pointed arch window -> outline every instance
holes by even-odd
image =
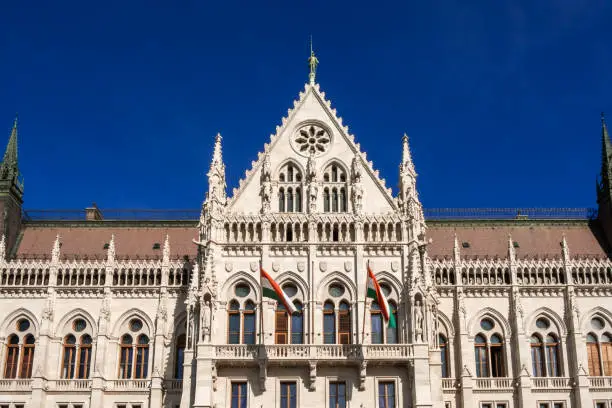
[[[335,307],[333,303],[327,300],[324,305],[324,311],[323,309],[324,317],[324,344],[336,344],[336,326],[335,311]]]
[[[235,299],[230,302],[228,313],[228,344],[240,344],[240,326],[241,324],[240,319],[240,305]]]
[[[75,371],[76,367],[76,337],[71,334],[64,337],[63,348],[63,355],[62,364],[61,377],[66,379],[70,379],[74,378]]]
[[[275,344],[287,344],[289,335],[289,323],[288,314],[286,309],[282,302],[278,302],[277,307],[275,314]]]
[[[20,378],[31,378],[32,374],[32,368],[34,355],[35,345],[35,338],[31,333],[25,336],[23,348],[23,353],[20,370]]]
[[[604,333],[599,338],[593,333],[589,333],[587,337],[587,346],[589,365],[589,376],[612,376],[612,336],[608,333]]]
[[[336,188],[333,188],[332,191],[332,212],[338,212],[338,193]]]
[[[544,346],[542,341],[539,335],[533,334],[530,339],[531,354],[532,360],[532,371],[534,377],[541,377],[545,376],[545,370],[544,351]]]
[[[339,203],[340,207],[339,211],[342,212],[346,212],[347,210],[347,203],[346,192],[345,188],[340,188],[340,192]]]
[[[186,346],[186,334],[184,333],[177,337],[176,344],[175,356],[175,360],[174,379],[183,379],[184,361],[184,354]]]
[[[256,329],[255,314],[255,304],[251,301],[247,301],[245,304],[245,309],[243,313],[243,344],[255,344]]]
[[[290,164],[288,164],[287,169],[287,181],[289,182],[293,182],[294,180],[294,170],[292,165]]]
[[[119,378],[123,379],[127,379],[132,378],[132,373],[133,367],[132,363],[133,359],[133,340],[132,335],[126,334],[121,337],[120,352],[120,363]]]
[[[474,342],[475,351],[476,373],[476,377],[489,377],[489,362],[487,350],[487,345],[486,338],[482,335],[476,335]]]
[[[331,178],[332,182],[338,182],[338,169],[336,165],[332,165],[331,172]]]
[[[78,357],[77,378],[82,379],[86,379],[90,377],[91,354],[93,341],[91,336],[88,334],[83,334],[80,339]]]
[[[398,329],[396,324],[396,327],[387,327],[386,331],[387,335],[386,342],[388,344],[398,344]],[[394,316],[395,322],[399,322],[398,318],[397,307],[394,301],[388,301],[390,309],[390,313]]]
[[[546,338],[545,348],[546,352],[546,356],[547,370],[548,376],[553,377],[557,377],[561,376],[560,361],[560,351],[559,342],[555,335],[549,334]]]
[[[291,187],[289,187],[287,191],[287,212],[293,212],[293,204],[294,206],[293,197],[293,191]]]
[[[32,374],[32,366],[35,349],[35,338],[32,332],[33,328],[29,320],[21,317],[16,323],[16,333],[12,333],[7,337],[4,366],[4,378],[31,378]]]
[[[295,211],[298,212],[302,212],[302,192],[301,187],[297,187],[296,189],[295,198]]]
[[[298,301],[294,301],[294,304],[297,310],[291,317],[291,344],[303,344],[304,340],[304,321],[303,308],[302,304]]]
[[[378,302],[373,301],[371,305],[370,311],[371,317],[371,344],[383,344],[383,333],[384,321],[382,313]]]
[[[338,338],[339,344],[351,344],[351,307],[347,302],[343,301],[340,304],[339,316],[338,333]]]
[[[17,377],[17,373],[19,358],[19,353],[20,349],[19,344],[19,336],[13,334],[8,337],[6,355],[5,369],[4,374],[4,378],[12,379]]]
[[[443,334],[439,334],[439,344],[441,356],[441,369],[443,378],[450,378],[450,365],[449,350],[449,346],[447,338]]]
[[[324,203],[324,212],[330,212],[330,198],[329,189],[327,188],[325,188],[323,193]]]
[[[138,336],[136,347],[136,356],[135,371],[134,378],[138,379],[142,379],[147,377],[148,370],[149,350],[149,340],[148,336],[142,334]]]
[[[279,205],[279,212],[285,212],[285,195],[284,188],[280,188],[278,197]]]

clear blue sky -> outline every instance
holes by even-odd
[[[120,1],[25,1],[3,1],[0,16],[0,129],[5,143],[16,111],[20,119],[20,161],[25,180],[25,208],[83,208],[95,200],[101,208],[198,208],[203,198],[214,136],[219,130],[223,136],[229,191],[235,186],[307,81],[308,36],[312,34],[320,63],[317,80],[389,185],[396,186],[402,133],[410,134],[421,199],[426,207],[595,206],[595,179],[600,167],[600,111],[612,111],[612,2],[603,0],[474,1],[344,2]]]

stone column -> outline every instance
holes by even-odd
[[[214,347],[209,343],[205,343],[200,340],[198,346],[195,373],[195,377],[196,381],[193,408],[213,408],[213,379],[214,369],[213,365],[214,351]],[[183,400],[181,403],[181,408],[183,408]],[[182,399],[185,399],[184,394]],[[189,407],[189,405],[184,406]]]
[[[192,379],[195,373],[193,368],[194,358],[194,352],[192,348],[188,349],[186,348],[184,352],[183,377],[183,386],[181,396],[180,404],[180,408],[191,408],[192,386]]]

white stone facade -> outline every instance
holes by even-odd
[[[488,407],[608,408],[612,402],[612,343],[612,291],[612,261],[571,256],[572,242],[560,236],[557,254],[542,254],[541,259],[518,259],[512,237],[507,238],[507,257],[494,259],[463,258],[460,235],[446,257],[430,257],[428,229],[416,190],[416,175],[406,136],[403,141],[399,194],[395,198],[314,81],[305,88],[233,194],[226,196],[225,169],[218,135],[209,174],[209,188],[197,228],[192,229],[197,256],[188,262],[170,259],[171,232],[164,243],[160,260],[117,259],[122,243],[110,237],[106,260],[70,261],[61,259],[61,236],[49,244],[50,260],[5,260],[4,239],[1,246],[0,317],[0,359],[3,377],[0,381],[0,407],[233,408],[232,397],[252,408]],[[397,332],[372,329],[372,301],[365,299],[368,262],[397,313]],[[277,302],[260,296],[260,264],[301,307],[301,319],[277,316]],[[539,335],[543,346],[534,351],[533,335]],[[477,365],[475,347],[487,356]],[[541,352],[542,367],[534,363],[534,355]],[[336,394],[345,394],[333,406],[329,402]],[[284,399],[287,392],[296,399],[295,405]],[[28,334],[36,340],[28,350]],[[588,344],[589,333],[598,341]]]

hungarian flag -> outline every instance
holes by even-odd
[[[262,290],[262,296],[265,297],[277,300],[278,302],[282,302],[286,309],[290,315],[298,311],[295,306],[281,288],[269,274],[260,266],[260,279]]]
[[[384,318],[388,323],[388,327],[393,328],[397,328],[395,317],[391,311],[389,304],[383,293],[381,288],[368,263],[367,268],[368,275],[367,284],[367,297],[371,298],[376,300],[381,309]]]

